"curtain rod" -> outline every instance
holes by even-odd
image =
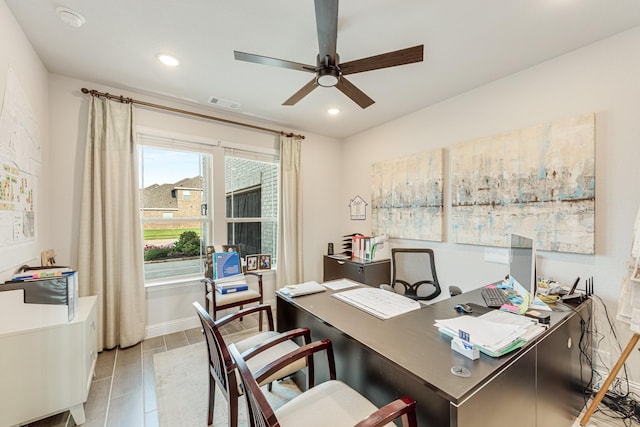
[[[94,90],[90,90],[86,88],[81,88],[82,93],[89,94],[93,96],[103,97],[125,103],[130,103],[144,106],[192,116],[200,118],[222,122],[227,124],[245,127],[265,132],[283,135],[290,137],[297,137],[305,140],[305,135],[298,135],[277,130],[253,125],[203,114],[152,103],[142,101],[127,97],[112,95],[108,93],[101,92]]]

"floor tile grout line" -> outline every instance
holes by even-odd
[[[114,362],[113,365],[111,378],[107,402],[107,407],[105,412],[104,427],[108,427],[107,426],[109,415],[111,401],[111,397],[113,386],[115,376],[115,372],[117,365],[118,355],[119,351],[119,347],[116,347],[115,351],[116,351],[114,358]]]

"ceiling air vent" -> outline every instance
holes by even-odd
[[[236,110],[240,107],[239,103],[223,99],[214,96],[210,96],[208,101],[209,103],[218,107],[222,107],[224,108]]]

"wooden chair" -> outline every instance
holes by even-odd
[[[230,345],[230,352],[234,359],[245,389],[250,425],[252,427],[296,427],[300,426],[311,427],[340,427],[344,426],[369,427],[393,426],[393,420],[400,418],[404,427],[416,427],[415,401],[407,397],[400,398],[379,409],[363,396],[342,382],[335,380],[335,364],[332,347],[330,340],[322,340],[304,346],[286,355],[257,371],[250,370],[243,356],[235,345]],[[330,380],[309,389],[274,411],[269,404],[259,386],[260,382],[272,375],[284,366],[323,350],[327,353],[330,375]]]
[[[238,398],[242,395],[242,391],[235,364],[229,353],[228,348],[221,335],[220,328],[225,325],[244,316],[266,312],[269,330],[257,334],[236,343],[238,351],[242,352],[242,356],[251,371],[256,371],[285,354],[300,348],[292,339],[300,336],[305,344],[311,343],[309,328],[299,328],[283,333],[279,333],[274,330],[273,317],[270,306],[266,304],[247,308],[214,321],[209,314],[197,301],[193,304],[200,319],[205,334],[209,358],[209,389],[208,412],[208,425],[211,425],[213,420],[216,384],[218,384],[223,395],[228,403],[228,427],[236,427],[238,420]],[[273,371],[271,375],[261,378],[260,385],[269,384],[268,389],[271,390],[271,382],[287,376],[307,367],[307,381],[309,389],[314,386],[314,376],[313,357],[299,359],[289,364],[283,364],[279,370]]]
[[[254,278],[258,279],[246,280],[249,286],[248,290],[226,294],[221,294],[215,291],[215,281],[209,277],[205,277],[202,281],[204,285],[206,308],[207,312],[212,314],[213,319],[216,320],[219,311],[237,307],[241,309],[246,305],[254,303],[263,304],[263,287],[262,274],[252,272],[248,272],[244,274],[245,279]],[[259,330],[262,331],[262,311],[259,314]]]

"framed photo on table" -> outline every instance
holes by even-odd
[[[271,255],[265,254],[261,254],[257,256],[259,257],[258,261],[258,269],[261,270],[270,270],[271,268]]]
[[[247,255],[246,258],[246,270],[249,271],[256,271],[258,268],[258,255]]]

